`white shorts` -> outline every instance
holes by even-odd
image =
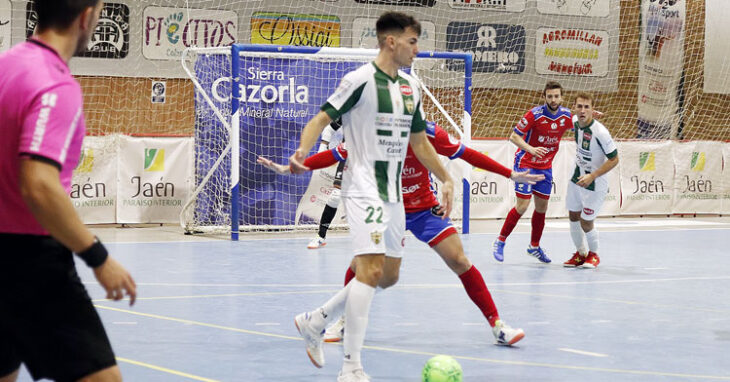
[[[597,216],[603,204],[608,190],[600,191],[592,191],[579,186],[572,182],[569,181],[566,199],[566,206],[568,210],[574,212],[581,211],[581,219],[588,221],[594,220]]]
[[[354,255],[371,254],[385,254],[389,257],[402,258],[405,238],[405,211],[402,203],[387,203],[380,199],[349,197],[343,197],[342,199],[346,214]]]

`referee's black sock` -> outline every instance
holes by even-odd
[[[319,235],[321,238],[325,238],[328,229],[335,216],[337,209],[332,207],[328,205],[325,205],[321,218],[319,228]]]

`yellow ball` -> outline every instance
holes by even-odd
[[[423,369],[422,374],[422,382],[462,382],[462,370],[460,364],[452,357],[444,355],[437,355],[428,360]]]

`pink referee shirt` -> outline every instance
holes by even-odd
[[[85,129],[81,88],[77,81],[73,78],[67,65],[53,49],[36,40],[30,40],[16,45],[0,55],[0,132],[0,233],[33,234],[43,235],[48,234],[35,219],[21,197],[19,182],[19,170],[22,157],[29,157],[47,161],[60,169],[60,181],[66,191],[70,190],[72,172],[78,162]]]

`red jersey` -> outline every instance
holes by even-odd
[[[548,169],[552,167],[552,162],[559,148],[560,141],[566,130],[570,130],[573,128],[572,119],[572,115],[569,109],[564,107],[559,107],[555,114],[551,113],[546,105],[541,105],[534,108],[527,112],[514,128],[514,132],[524,139],[526,143],[534,147],[543,147],[549,150],[547,154],[541,158],[533,157],[530,153],[518,148],[515,157],[515,168],[521,168]]]

